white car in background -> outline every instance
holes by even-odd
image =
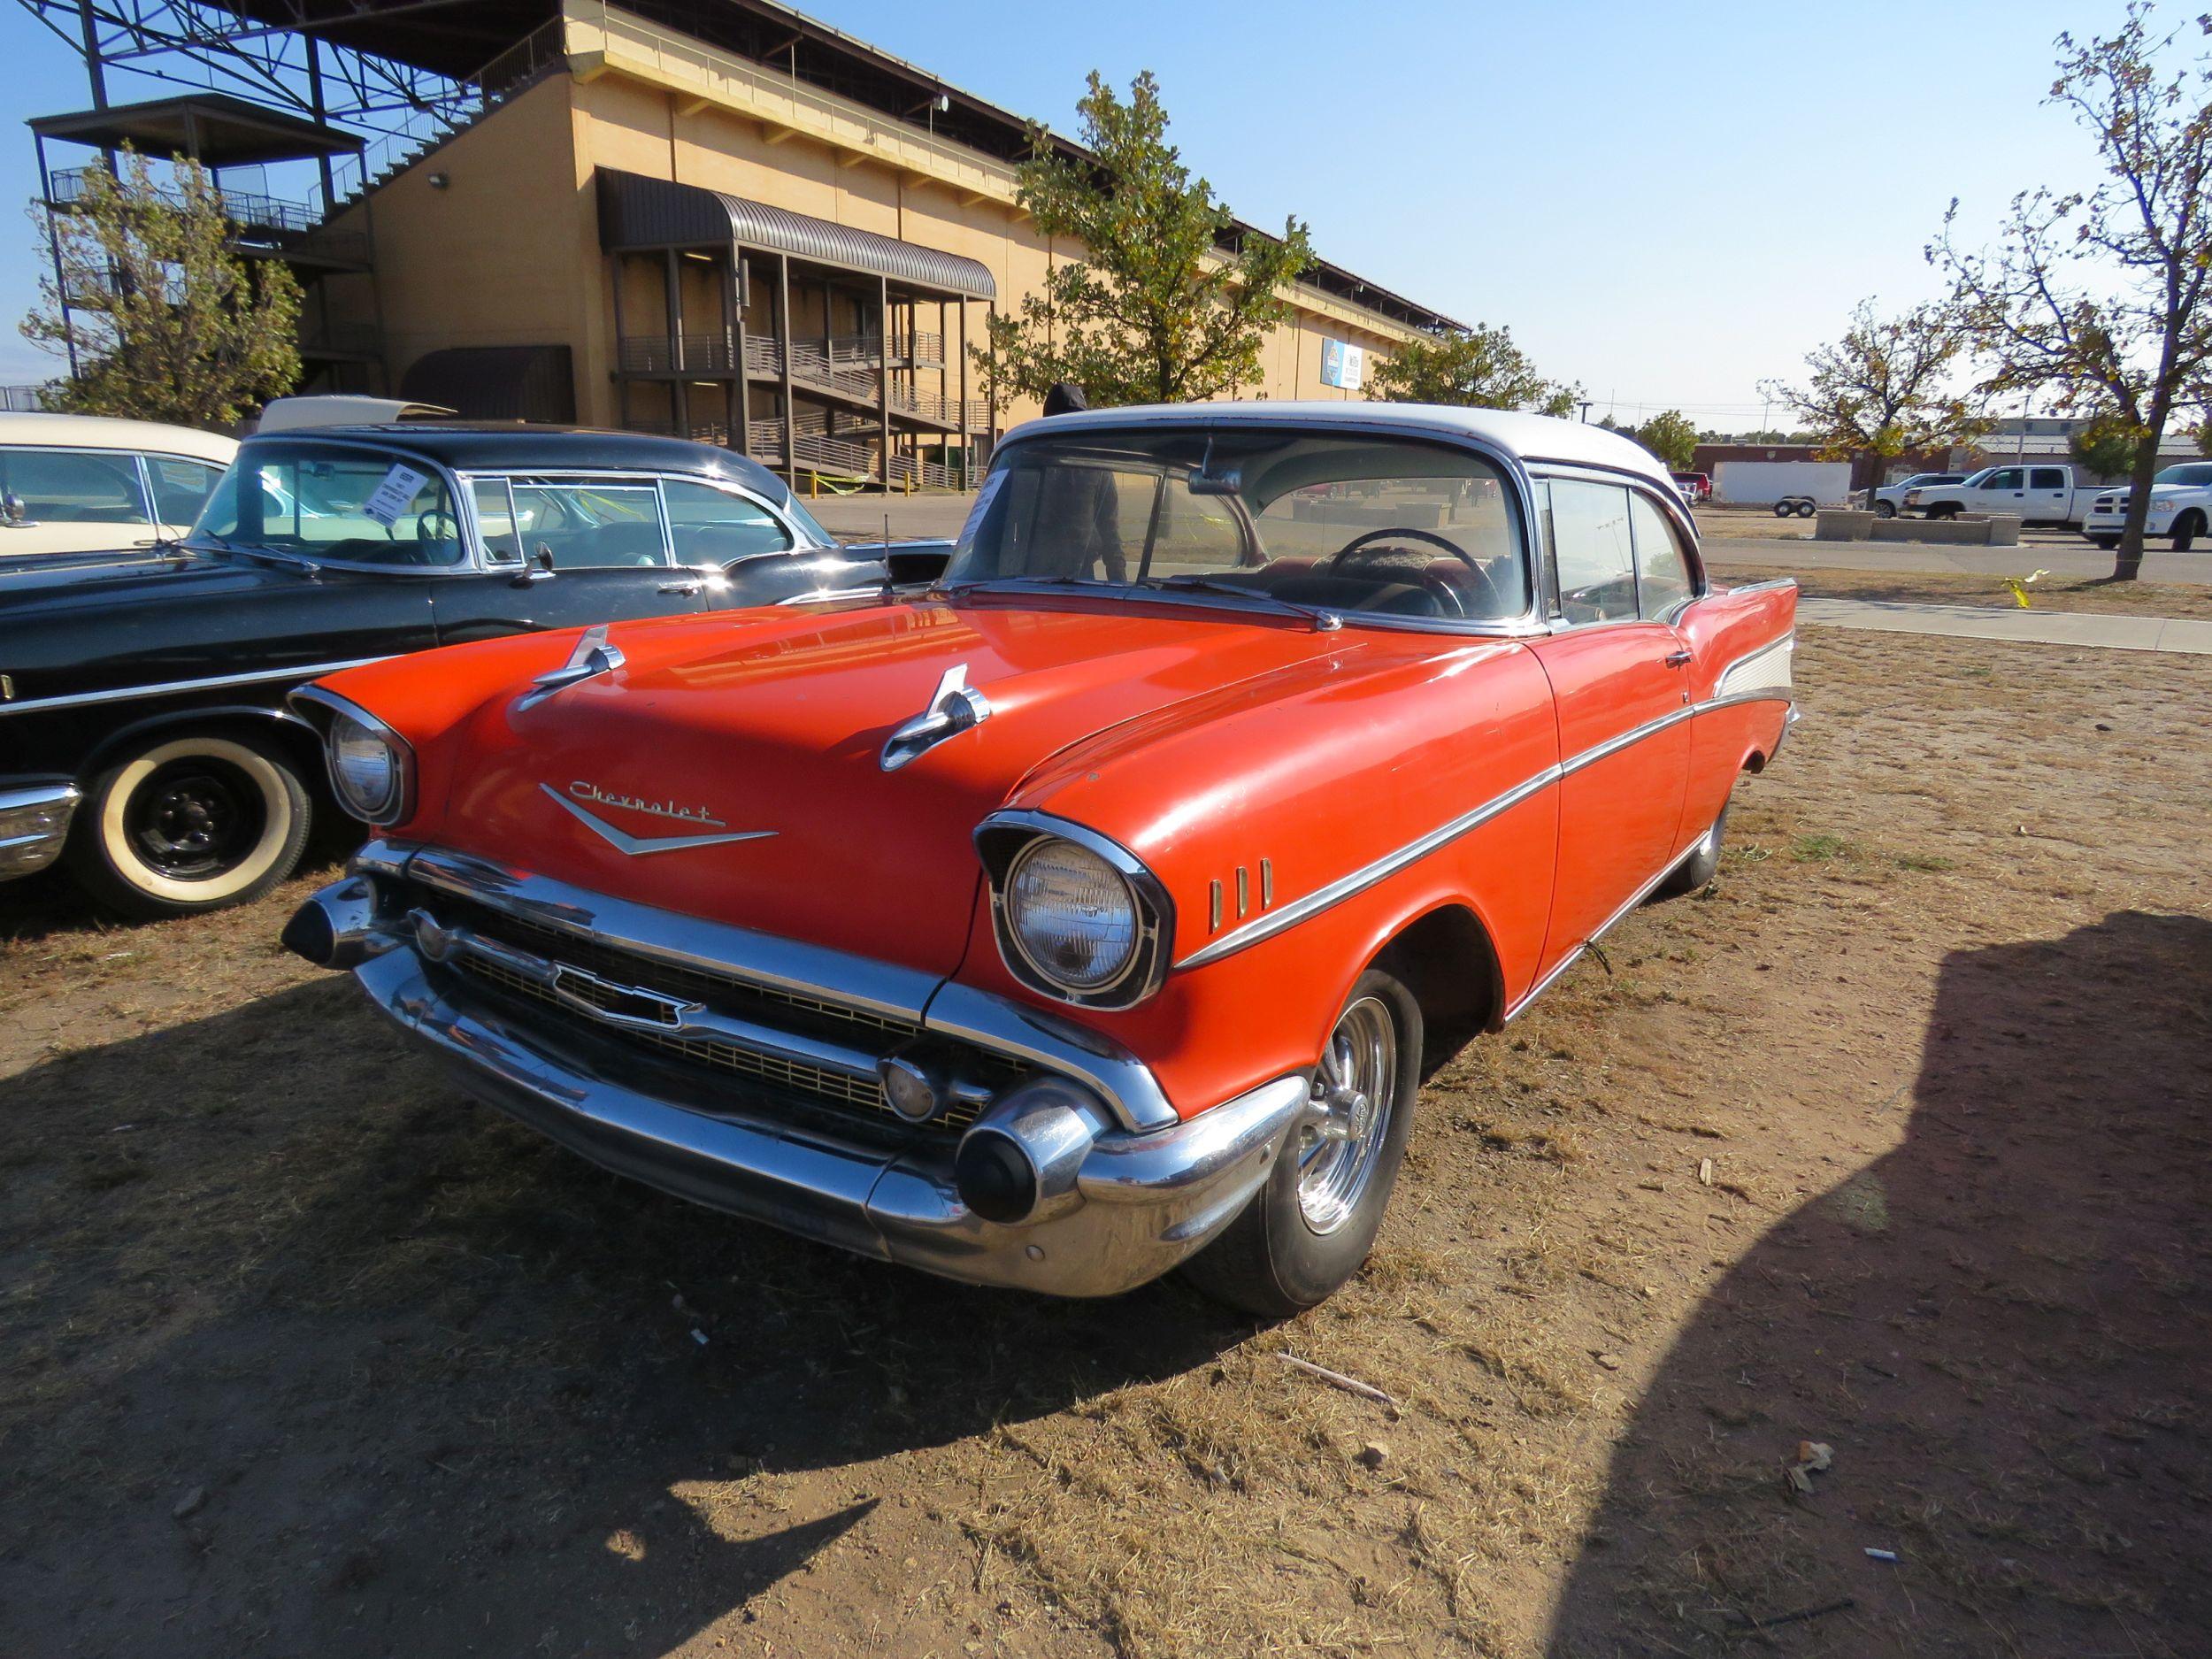
[[[2212,526],[2212,461],[2177,464],[2160,470],[2153,480],[2145,531],[2146,536],[2169,536],[2175,551],[2186,550]],[[2124,486],[2096,493],[2083,524],[2083,534],[2101,549],[2116,548],[2121,539],[2131,492]]]
[[[1870,508],[1879,518],[1895,517],[1902,508],[1909,491],[1962,482],[1967,474],[1954,472],[1918,472],[1894,483],[1875,488],[1871,493]]]
[[[0,412],[0,557],[120,549],[182,536],[236,452],[237,441],[227,436],[151,422],[67,414]]]

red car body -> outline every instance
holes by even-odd
[[[611,1166],[744,1215],[970,1279],[1094,1294],[1125,1289],[1221,1235],[1294,1143],[1347,1001],[1380,962],[1410,964],[1432,1040],[1495,1028],[1671,873],[1717,846],[1718,822],[1738,780],[1774,757],[1790,714],[1794,585],[1712,588],[1695,566],[1694,534],[1664,474],[1634,446],[1571,424],[1466,411],[1347,413],[1341,406],[1110,411],[1034,425],[1110,442],[1121,427],[1304,422],[1462,446],[1494,470],[1538,578],[1532,616],[1440,628],[1194,603],[1179,590],[1112,594],[988,586],[620,625],[605,635],[616,664],[572,634],[497,641],[350,670],[307,695],[411,751],[412,779],[349,879],[303,911],[304,955],[353,968],[385,1010],[444,1053],[477,1092]],[[664,970],[706,972],[746,994],[815,1001],[919,1050],[937,1094],[933,1119],[909,1129],[849,1063],[804,1110],[842,1108],[852,1129],[814,1131],[825,1167],[793,1175],[793,1131],[777,1125],[776,1067],[810,1052],[750,1005],[718,1039],[749,1065],[743,1087],[756,1097],[725,1102],[702,1070],[633,1089],[608,1055],[627,1045],[687,1066],[704,1052],[653,997],[683,990]],[[1136,988],[1088,998],[1046,986],[1009,942],[993,837],[1073,836],[1125,871],[1156,958]],[[1693,590],[1665,615],[1571,624],[1543,527],[1555,479],[1615,485],[1666,515]],[[976,1212],[959,1150],[996,1125],[1028,1207],[1005,1221]],[[910,764],[888,759],[917,711],[956,708]],[[563,1094],[619,1085],[637,1098],[563,1118]],[[501,998],[499,972],[554,975],[531,1002]],[[714,1144],[733,1122],[766,1135],[762,1148]],[[531,687],[582,657],[572,685]],[[959,714],[962,681],[988,718]]]

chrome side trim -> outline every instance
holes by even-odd
[[[386,660],[387,657],[368,657],[168,682],[161,682],[4,703],[0,703],[0,717],[42,710],[73,707],[286,680],[311,680],[325,675]]]
[[[1725,591],[1736,594],[1753,594],[1787,588],[1795,588],[1800,585],[1794,577],[1783,577],[1733,587]]]
[[[1617,924],[1639,907],[1675,869],[1694,854],[1711,830],[1710,826],[1679,856],[1668,863],[1642,884],[1584,941],[1568,953],[1507,1010],[1500,1023],[1510,1022],[1582,956],[1591,945],[1599,941]]]
[[[1755,689],[1790,691],[1793,685],[1793,656],[1795,637],[1793,629],[1781,637],[1727,664],[1716,680],[1715,703]]]
[[[1459,818],[1308,895],[1225,934],[1173,964],[1178,971],[1200,967],[1260,942],[1372,887],[1561,780],[1690,718],[1740,703],[1775,701],[1795,706],[1787,686],[1760,686],[1681,707],[1544,770]],[[1739,660],[1748,662],[1793,640],[1793,634]]]
[[[1409,843],[1274,911],[1267,912],[1212,941],[1176,964],[1178,971],[1202,966],[1265,940],[1365,890],[1555,783],[1564,774],[1560,767],[1553,766]]]

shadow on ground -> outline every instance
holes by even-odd
[[[1110,1303],[1068,1304],[960,1287],[771,1233],[621,1182],[464,1101],[375,1021],[348,981],[319,978],[227,1014],[46,1062],[9,1084],[0,1125],[0,1281],[11,1341],[0,1364],[0,1651],[17,1655],[264,1651],[362,1654],[664,1652],[792,1574],[876,1509],[868,1463],[1052,1411],[1125,1382],[1183,1371],[1248,1332],[1178,1286],[1158,1286]],[[971,1554],[952,1519],[916,1512],[903,1525],[952,1556]]]
[[[1958,951],[1945,960],[1915,1086],[1891,1110],[1910,1110],[1897,1148],[1774,1227],[1713,1291],[1659,1371],[1612,1463],[1608,1494],[1557,1606],[1553,1659],[1735,1651],[1843,1655],[2200,1655],[2212,1622],[2212,1446],[2202,1417],[2212,1359],[2212,922],[2127,911],[2058,939]],[[1787,1494],[1783,1465],[1801,1438],[1832,1444],[1836,1461],[1809,1497]],[[1869,1558],[1868,1547],[1897,1552],[1894,1566]]]

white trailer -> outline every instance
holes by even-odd
[[[1846,504],[1849,499],[1851,467],[1847,462],[1725,460],[1715,468],[1713,498],[1717,503],[1769,506],[1787,498],[1809,498],[1821,504]]]

